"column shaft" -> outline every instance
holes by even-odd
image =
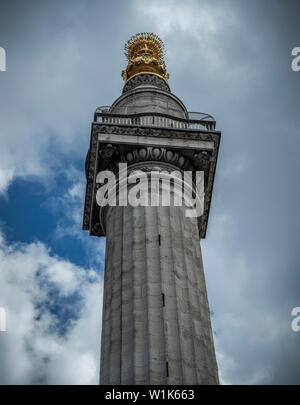
[[[101,384],[218,384],[218,378],[201,254],[198,226],[195,218],[186,218],[185,207],[129,207],[108,207],[106,219],[107,225],[106,230],[107,238],[101,358]]]

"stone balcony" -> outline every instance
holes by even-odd
[[[132,114],[120,114],[112,113],[109,107],[100,107],[96,109],[91,130],[91,139],[89,151],[86,160],[86,168],[87,186],[83,225],[83,229],[89,230],[91,235],[101,236],[105,235],[100,219],[99,207],[96,201],[96,177],[100,170],[114,170],[119,161],[134,163],[127,153],[138,153],[138,165],[143,161],[153,160],[164,164],[175,164],[174,158],[178,155],[186,164],[180,166],[182,170],[196,170],[204,172],[205,189],[204,212],[199,219],[199,238],[205,238],[216,165],[221,133],[215,130],[216,123],[213,117],[207,114],[199,113],[186,113],[187,118],[176,117],[159,112],[144,112]],[[153,147],[159,156],[151,155]],[[105,150],[108,144],[110,150]]]

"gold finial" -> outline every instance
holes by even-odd
[[[122,76],[125,82],[126,82],[133,76],[144,73],[157,75],[167,81],[169,77],[169,75],[166,70],[166,66],[163,58],[164,56],[164,44],[158,36],[152,33],[140,33],[131,37],[125,45],[125,55],[128,61],[127,69],[122,71]]]

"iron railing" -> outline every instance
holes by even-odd
[[[214,131],[216,123],[213,117],[208,114],[200,113],[189,113],[189,117],[196,114],[201,119],[184,119],[160,113],[146,113],[130,114],[126,115],[122,114],[113,114],[109,112],[109,107],[100,107],[96,109],[94,121],[98,123],[102,123],[120,125],[133,125],[162,127],[179,129],[202,130]]]

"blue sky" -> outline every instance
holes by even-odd
[[[7,71],[0,73],[0,304],[7,311],[7,332],[0,332],[0,383],[92,384],[98,381],[105,240],[89,237],[81,228],[85,188],[84,163],[89,144],[91,122],[96,107],[111,104],[121,94],[122,84],[121,71],[126,65],[123,48],[130,36],[138,32],[156,32],[164,42],[171,89],[185,104],[189,111],[205,111],[215,116],[222,138],[207,235],[202,248],[221,382],[228,384],[300,383],[300,334],[291,330],[291,309],[300,305],[299,246],[299,188],[300,116],[299,111],[300,73],[291,70],[292,48],[300,46],[299,5],[297,1],[262,0],[242,1],[219,0],[211,1],[142,0],[114,1],[13,1],[0,2],[0,46],[6,49]]]

